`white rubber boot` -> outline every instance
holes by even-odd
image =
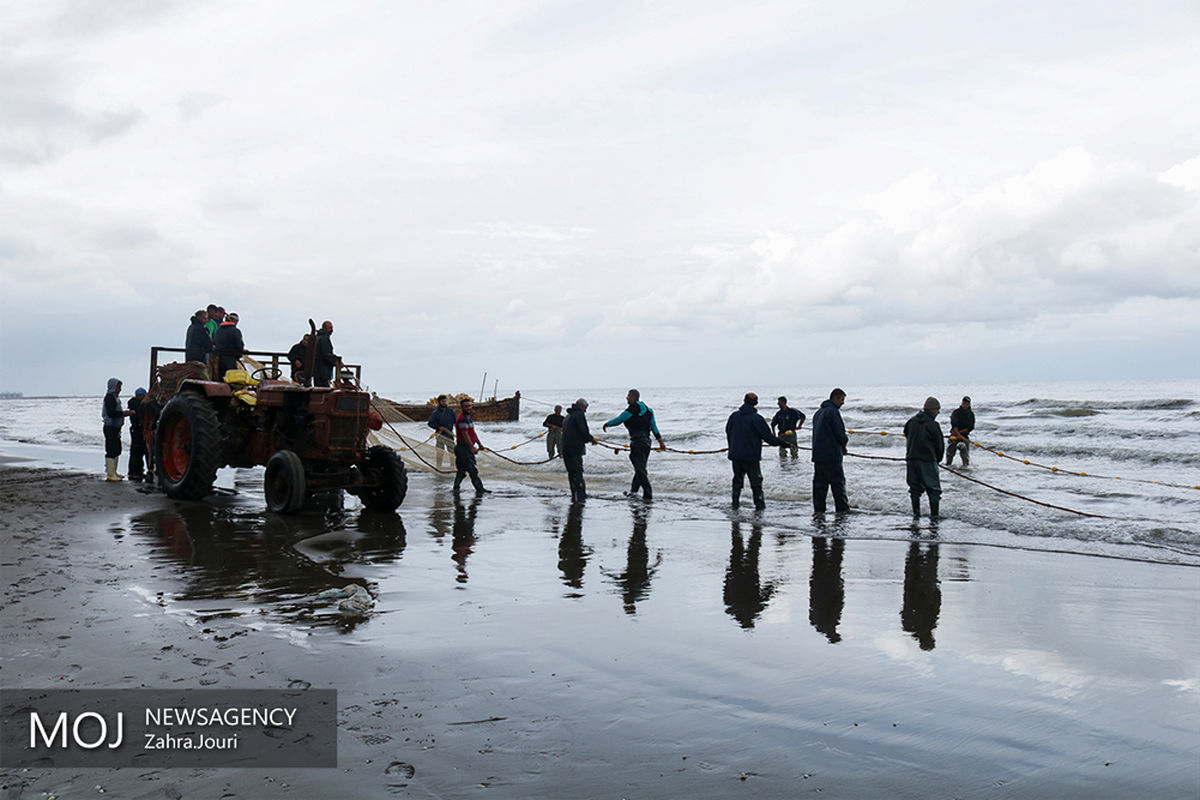
[[[120,481],[124,479],[124,476],[117,474],[117,458],[105,458],[106,466],[106,481]]]

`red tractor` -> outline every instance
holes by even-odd
[[[218,468],[265,465],[264,483],[267,506],[272,512],[291,513],[298,511],[312,492],[341,488],[359,497],[368,510],[394,511],[402,503],[408,487],[404,463],[390,447],[367,446],[368,431],[382,427],[382,417],[371,407],[369,394],[359,389],[356,367],[341,368],[332,388],[312,388],[281,379],[280,364],[287,365],[286,353],[251,353],[269,364],[250,372],[232,370],[219,381],[209,380],[209,367],[197,361],[157,365],[159,352],[174,352],[180,349],[157,347],[151,349],[151,389],[147,395],[155,412],[145,415],[158,484],[169,497],[197,501],[211,492]]]

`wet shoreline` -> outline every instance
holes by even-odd
[[[467,796],[488,788],[502,796],[555,797],[791,796],[819,788],[828,796],[1184,796],[1197,790],[1195,662],[1200,575],[1195,568],[946,543],[926,527],[884,541],[812,535],[747,513],[736,515],[669,499],[654,506],[603,496],[577,508],[553,491],[535,492],[498,482],[493,496],[454,502],[443,479],[417,474],[399,515],[368,515],[353,507],[286,518],[266,514],[252,486],[202,503],[181,503],[75,474],[0,466],[4,519],[3,685],[12,687],[337,688],[340,709],[338,770],[36,771],[6,775],[9,797],[34,797],[106,786],[111,796],[148,796],[171,784],[188,797]],[[352,584],[367,588],[375,604],[365,615],[347,615],[312,599],[324,589]]]

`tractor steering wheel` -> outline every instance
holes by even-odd
[[[279,379],[282,373],[279,369],[270,366],[266,366],[257,369],[252,372],[250,376],[252,380],[258,381],[267,380],[274,380]]]

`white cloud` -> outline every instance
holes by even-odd
[[[524,368],[532,349],[549,343],[588,349],[588,383],[623,382],[631,345],[686,380],[695,372],[678,353],[743,346],[742,367],[771,369],[772,355],[754,348],[781,335],[829,349],[822,332],[839,331],[886,364],[900,349],[963,340],[983,348],[1054,337],[1152,336],[1140,327],[1152,322],[1183,337],[1194,334],[1200,283],[1200,163],[1192,138],[1200,112],[1183,103],[1200,45],[1195,7],[1167,4],[1152,21],[1118,3],[1095,4],[1085,27],[1063,10],[1040,7],[1036,15],[954,3],[899,15],[891,6],[804,6],[788,2],[631,5],[614,14],[535,0],[422,7],[365,2],[352,14],[324,3],[159,4],[72,2],[9,5],[1,9],[0,156],[11,163],[0,179],[0,269],[5,321],[33,331],[42,323],[35,308],[139,310],[143,338],[178,337],[179,321],[210,299],[238,305],[258,338],[285,347],[307,316],[338,319],[340,346],[369,348],[384,329],[408,342],[421,330],[453,331]]]

